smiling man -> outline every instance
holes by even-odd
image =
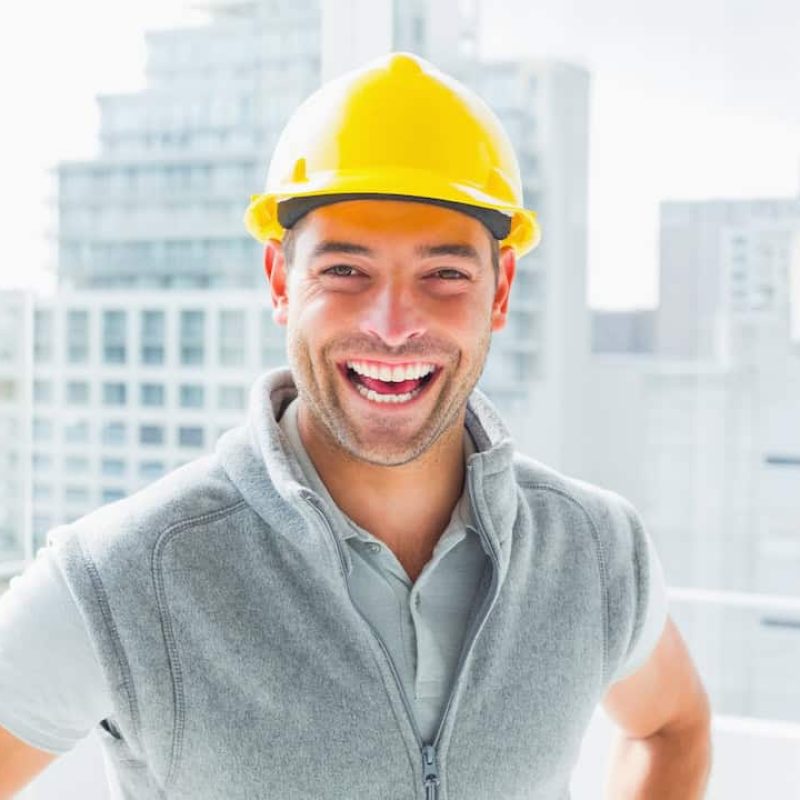
[[[92,730],[100,737],[117,796],[128,798],[268,798],[478,800],[505,798],[565,799],[585,728],[600,702],[622,727],[607,787],[609,797],[694,800],[703,796],[710,760],[708,699],[680,635],[666,612],[661,566],[639,514],[625,497],[560,473],[517,450],[490,400],[476,388],[495,332],[506,324],[517,262],[540,238],[535,213],[524,208],[517,159],[498,119],[474,93],[414,55],[396,52],[323,86],[294,113],[275,148],[264,194],[252,196],[246,226],[265,246],[265,267],[276,324],[286,325],[288,366],[268,371],[254,384],[247,423],[222,436],[213,454],[186,465],[145,490],[50,533],[47,546],[0,602],[0,797],[6,797]],[[59,670],[35,670],[49,659]]]

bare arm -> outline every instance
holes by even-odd
[[[631,676],[612,685],[603,700],[603,707],[622,729],[622,734],[615,742],[605,797],[615,800],[700,800],[705,796],[711,761],[710,721],[711,711],[707,695],[681,636],[672,619],[668,616],[663,635],[647,663]]]
[[[21,741],[0,725],[0,800],[10,800],[15,794],[29,783],[53,761],[59,756],[31,746]]]

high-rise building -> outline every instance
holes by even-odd
[[[49,529],[123,497],[211,448],[220,434],[243,420],[251,382],[264,368],[285,363],[285,348],[282,331],[273,321],[266,297],[249,290],[160,292],[146,289],[124,294],[118,290],[66,291],[37,301],[34,347],[38,355],[34,368],[32,437],[34,549],[42,545]]]
[[[792,605],[747,599],[745,595],[797,597],[800,568],[800,504],[797,493],[800,475],[800,424],[796,421],[800,394],[800,349],[795,330],[800,306],[800,200],[771,200],[664,203],[662,207],[661,253],[661,305],[656,311],[658,338],[654,354],[596,355],[588,376],[594,407],[588,418],[592,439],[584,439],[587,480],[610,483],[636,502],[653,536],[670,585],[703,592],[737,592],[737,605],[724,605],[722,600],[673,605],[673,611],[707,680],[713,704],[718,713],[800,721],[800,696],[793,677],[800,664],[800,637]]]
[[[58,279],[62,289],[112,288],[173,289],[262,286],[258,245],[245,230],[241,219],[251,194],[262,189],[267,157],[291,111],[319,84],[319,3],[309,0],[274,2],[210,3],[210,24],[148,33],[146,87],[138,93],[100,96],[100,153],[95,159],[58,165]]]
[[[32,383],[31,378],[31,295],[18,291],[1,291],[0,296],[0,577],[16,572],[32,554],[28,533],[30,522],[30,436],[31,426],[30,407]]]
[[[741,362],[758,348],[757,340],[769,338],[781,349],[791,346],[796,354],[799,341],[797,324],[800,293],[797,288],[797,263],[794,249],[800,224],[800,198],[776,198],[753,200],[719,200],[703,202],[666,202],[661,207],[660,249],[660,301],[657,320],[657,350],[664,356],[683,358],[717,358]],[[786,318],[795,323],[790,336],[785,336]],[[794,291],[789,290],[794,278]]]
[[[698,495],[692,506],[724,520],[715,561],[722,570],[717,581],[758,592],[795,593],[800,572],[800,506],[795,488],[800,477],[800,425],[796,419],[800,397],[800,344],[794,328],[800,309],[800,292],[797,288],[800,269],[800,200],[792,199],[666,203],[662,205],[661,285],[665,288],[658,314],[658,350],[663,358],[679,352],[687,359],[704,353],[726,376],[722,384],[706,371],[702,383],[716,385],[715,396],[710,396],[704,421],[697,418],[693,441],[686,444],[698,450],[706,450],[705,441],[720,424],[720,464],[697,475]],[[702,395],[697,377],[683,376],[685,402],[700,414]],[[673,463],[671,481],[687,474],[688,462]],[[750,542],[748,547],[730,547],[734,535]],[[693,524],[692,529],[707,531],[697,542],[709,542],[708,527]],[[675,532],[688,520],[674,519]],[[730,558],[739,559],[739,568],[727,563]],[[708,488],[724,480],[713,493]]]

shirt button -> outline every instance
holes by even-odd
[[[381,547],[379,544],[375,543],[368,543],[367,546],[368,550],[373,553],[377,553],[381,551]]]
[[[416,607],[419,608],[421,601],[421,595],[417,594],[414,601]]]

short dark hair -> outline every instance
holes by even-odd
[[[294,256],[296,235],[298,230],[302,225],[305,217],[299,220],[292,228],[286,229],[282,241],[283,252],[287,273],[293,262]],[[499,274],[499,254],[500,248],[499,241],[487,230],[490,241],[491,257],[495,280],[496,285]]]

